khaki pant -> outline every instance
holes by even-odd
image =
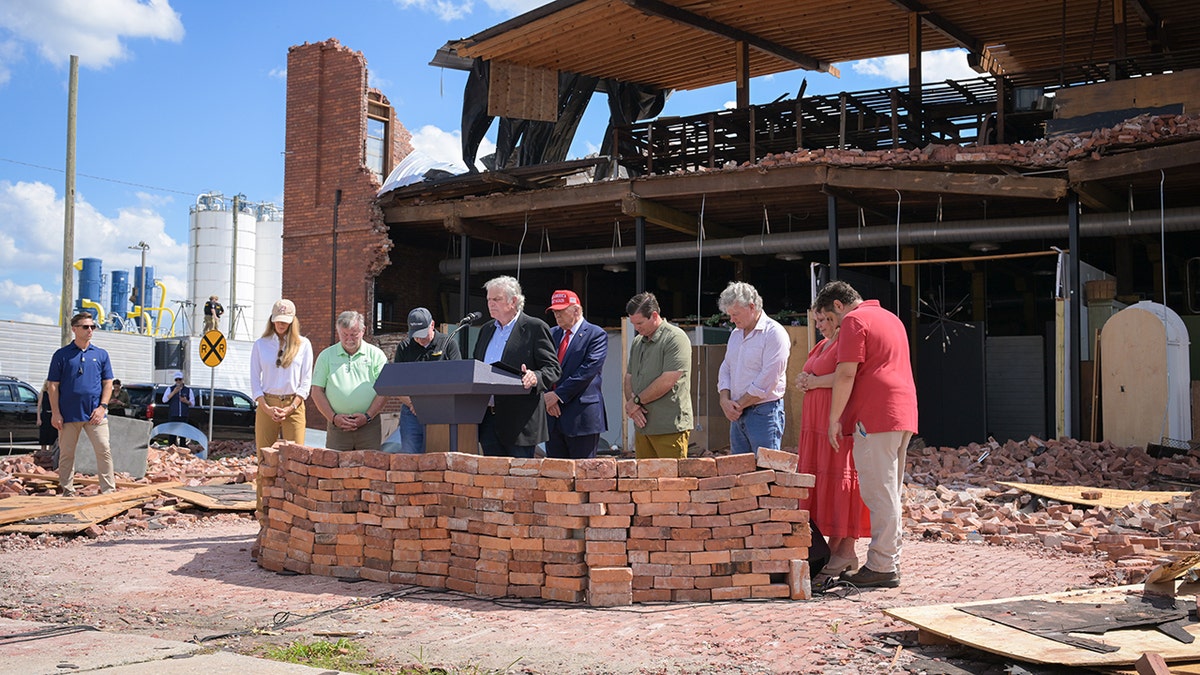
[[[901,498],[907,447],[913,432],[893,431],[862,435],[855,433],[853,455],[859,478],[860,494],[870,513],[871,540],[865,565],[876,572],[892,572],[898,566],[903,532],[902,527]]]
[[[73,478],[74,474],[76,448],[81,433],[86,433],[95,451],[99,483],[101,494],[116,490],[113,462],[109,440],[109,429],[107,417],[100,424],[94,425],[87,422],[76,422],[64,423],[59,433],[59,464],[58,471],[60,487],[63,494],[69,494],[74,492]]]
[[[382,427],[381,420],[377,415],[363,426],[353,431],[344,431],[331,422],[327,424],[326,448],[339,451],[358,450],[379,450],[382,443]]]
[[[219,317],[211,315],[204,315],[204,331],[206,332],[220,329],[218,327],[219,323]]]
[[[635,433],[635,451],[637,459],[662,458],[686,458],[690,431],[675,433],[650,435]]]
[[[256,447],[260,448],[271,447],[282,435],[283,439],[302,445],[305,439],[306,419],[306,407],[304,401],[287,417],[281,422],[274,421],[266,410],[261,405],[256,412],[255,431]],[[265,402],[274,407],[283,407],[291,405],[296,396],[293,395],[263,394]]]

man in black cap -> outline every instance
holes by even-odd
[[[411,310],[408,317],[408,336],[397,345],[394,362],[411,362],[445,360],[458,360],[462,357],[458,344],[443,333],[439,332],[435,329],[430,311],[422,306]],[[399,427],[401,434],[401,452],[408,454],[421,454],[425,452],[425,425],[421,423],[414,411],[411,398],[407,396],[398,397],[402,405]]]

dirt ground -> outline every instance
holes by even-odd
[[[806,602],[778,601],[647,605],[599,610],[552,603],[491,600],[419,588],[306,576],[282,576],[260,569],[249,557],[257,526],[248,516],[221,515],[159,530],[106,534],[98,539],[4,538],[0,545],[0,617],[91,626],[112,632],[201,641],[248,654],[264,644],[354,636],[383,664],[441,666],[458,673],[830,673],[901,672],[927,664],[921,659],[943,659],[975,673],[1003,673],[1004,660],[960,646],[917,646],[915,628],[884,617],[882,608],[1020,596],[1094,586],[1106,566],[1100,559],[1049,550],[907,539],[901,588],[825,594]]]

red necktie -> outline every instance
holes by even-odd
[[[563,337],[558,348],[557,357],[561,365],[565,355],[571,333],[569,329],[564,332]]]

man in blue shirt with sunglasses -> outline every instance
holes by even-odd
[[[98,325],[90,313],[82,312],[70,318],[74,340],[54,353],[48,373],[48,390],[52,412],[51,423],[59,432],[60,453],[58,470],[61,496],[76,497],[73,481],[76,447],[81,433],[87,433],[96,454],[100,493],[116,491],[114,468],[109,441],[109,431],[107,414],[114,376],[108,353],[103,349],[90,343]]]

